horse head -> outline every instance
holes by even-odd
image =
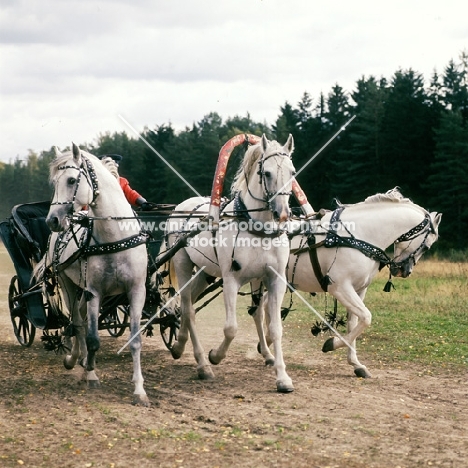
[[[92,206],[99,192],[97,188],[97,179],[92,165],[87,156],[85,156],[77,145],[73,143],[72,150],[62,154],[55,147],[55,159],[51,162],[50,169],[50,179],[54,188],[54,193],[48,215],[46,219],[47,224],[51,230],[57,232],[68,228],[70,217],[76,212],[82,210],[84,206]]]
[[[392,264],[390,266],[390,271],[393,276],[406,278],[411,274],[413,268],[425,252],[429,250],[438,238],[438,227],[441,221],[442,213],[432,212],[426,213],[422,222],[401,236],[395,241],[394,248],[394,256]]]
[[[259,170],[255,174],[258,178],[257,182],[253,182],[254,189],[249,183],[249,193],[254,193],[255,186],[260,187],[263,192],[259,195],[269,208],[275,221],[280,222],[285,222],[290,218],[289,197],[292,191],[292,184],[294,180],[295,170],[291,158],[294,147],[293,137],[290,134],[287,141],[283,147],[277,141],[269,141],[264,134],[260,142],[260,146],[262,153],[258,161]]]

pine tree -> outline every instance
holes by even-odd
[[[400,186],[405,195],[415,199],[424,197],[423,185],[427,179],[429,166],[432,162],[433,157],[434,145],[432,130],[432,121],[422,75],[410,69],[406,71],[398,70],[392,79],[385,105],[382,128],[382,163],[385,177],[382,179],[388,190],[395,186]]]
[[[346,145],[339,150],[338,157],[334,164],[335,177],[332,184],[333,190],[339,199],[348,202],[357,202],[372,194],[385,190],[382,180],[382,175],[385,170],[382,164],[382,122],[384,111],[384,105],[388,91],[386,81],[379,81],[373,76],[366,78],[362,77],[357,83],[357,89],[351,95],[354,102],[353,113],[357,116],[348,129],[349,139]]]
[[[431,173],[428,179],[427,186],[431,210],[442,212],[444,217],[440,227],[440,247],[447,247],[462,249],[467,247],[466,234],[468,227],[468,194],[466,183],[468,179],[468,130],[464,125],[463,118],[461,112],[447,111],[442,115],[440,128],[436,132],[436,149],[434,162],[430,165]]]

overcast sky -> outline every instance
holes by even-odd
[[[468,48],[468,8],[463,0],[407,0],[403,1],[355,0],[316,1],[312,0],[78,0],[0,0],[0,160],[8,162],[28,155],[28,148],[38,152],[56,145],[62,148],[74,142],[81,144],[94,142],[99,133],[121,131],[134,135],[119,115],[137,129],[171,123],[177,131],[189,126],[214,110],[224,119],[249,112],[254,120],[273,124],[286,100],[295,106],[305,91],[316,99],[337,83],[347,91],[352,91],[357,80],[363,75],[389,78],[400,68],[417,70],[428,81],[435,69],[441,74],[451,59],[458,61],[460,52]]]

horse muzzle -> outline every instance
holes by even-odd
[[[50,230],[54,232],[59,232],[68,229],[70,222],[68,215],[70,210],[66,208],[61,208],[53,212],[49,211],[49,213],[46,219],[46,223]]]
[[[279,223],[284,223],[288,221],[289,221],[291,212],[288,205],[282,205],[280,206],[272,209],[273,216],[275,221]]]
[[[47,225],[52,232],[58,232],[62,231],[66,229],[66,227],[62,224],[57,216],[50,216],[52,217],[47,217],[46,222]]]
[[[411,275],[414,264],[413,258],[409,258],[403,262],[399,263],[400,264],[392,265],[390,268],[390,272],[392,276],[397,277],[406,278],[410,276]]]

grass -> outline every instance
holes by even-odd
[[[388,293],[382,291],[388,279],[386,270],[380,273],[369,287],[365,302],[373,317],[372,325],[362,336],[358,343],[359,353],[370,352],[374,359],[384,362],[416,362],[428,366],[436,365],[451,370],[457,370],[468,365],[468,263],[461,263],[428,260],[419,263],[408,279],[393,278],[395,289]],[[295,310],[287,318],[288,328],[314,322],[316,318],[306,306],[295,300],[294,306]],[[322,314],[333,307],[332,297],[325,298],[325,294],[319,294],[310,300],[317,311]],[[344,308],[338,307],[339,315],[345,314]]]

